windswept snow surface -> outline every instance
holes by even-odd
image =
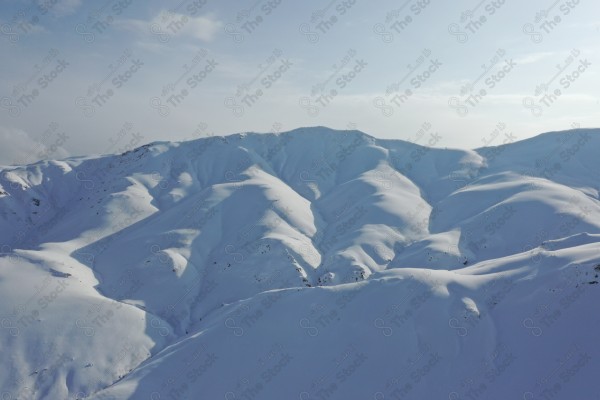
[[[474,150],[434,149],[403,141],[379,140],[358,131],[336,131],[318,126],[277,134],[241,134],[177,143],[153,143],[121,155],[75,158],[0,169],[0,399],[303,399],[527,399],[600,399],[597,377],[600,367],[600,130],[587,130],[547,133],[525,141]]]

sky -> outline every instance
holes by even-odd
[[[379,138],[399,139],[436,147],[475,148],[521,140],[544,132],[582,127],[600,127],[600,2],[593,0],[456,0],[400,0],[394,1],[338,0],[314,1],[270,0],[225,1],[207,0],[1,0],[0,9],[0,165],[23,164],[80,155],[119,153],[156,140],[177,141],[243,132],[279,132],[307,126],[326,126],[337,129],[357,129]]]

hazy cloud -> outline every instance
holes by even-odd
[[[128,19],[118,22],[116,26],[144,35],[156,35],[159,40],[163,41],[167,41],[172,37],[188,37],[201,40],[205,42],[209,42],[213,40],[223,24],[220,20],[216,19],[214,15],[210,14],[197,17],[193,17],[182,14],[174,13],[163,11],[150,20]]]
[[[536,52],[534,53],[527,54],[519,58],[518,57],[515,61],[518,65],[531,64],[536,63],[540,61],[549,57],[555,56],[558,53],[554,52]]]
[[[81,0],[55,0],[51,1],[45,0],[38,0],[38,4],[40,7],[47,8],[49,12],[50,12],[57,16],[66,16],[75,13],[77,9],[81,6]]]
[[[44,159],[58,159],[68,157],[70,153],[62,146],[69,140],[68,136],[60,131],[60,129],[49,129],[44,133],[45,137],[39,140],[34,139],[25,131],[18,129],[4,127],[0,126],[0,143],[3,143],[0,147],[0,165],[26,164],[35,162]]]

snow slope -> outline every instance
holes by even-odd
[[[598,299],[600,275],[600,130],[580,130],[548,133],[521,142],[472,150],[438,149],[401,141],[379,140],[358,131],[337,131],[316,126],[278,134],[249,133],[177,143],[153,143],[124,154],[40,162],[26,166],[0,167],[0,399],[35,399],[345,399],[600,399],[594,378],[600,367]]]

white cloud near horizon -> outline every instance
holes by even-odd
[[[0,126],[0,143],[3,143],[0,147],[0,165],[20,165],[32,163],[44,159],[60,159],[70,156],[69,152],[62,147],[64,140],[59,134],[61,132],[53,132],[46,140],[42,141],[34,139],[25,131],[18,129]]]

